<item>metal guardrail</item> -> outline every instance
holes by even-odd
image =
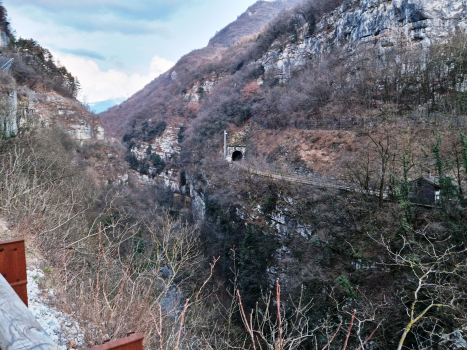
[[[286,175],[281,173],[269,171],[262,171],[247,165],[241,164],[238,162],[232,162],[233,165],[243,169],[248,172],[253,174],[280,180],[299,183],[306,184],[321,188],[332,188],[347,191],[358,191],[354,187],[349,184],[341,184],[331,183],[330,181],[326,181],[314,179],[310,179],[302,177],[290,175]]]
[[[102,345],[91,348],[90,350],[109,350],[113,349],[114,350],[143,350],[143,345],[144,335],[141,333],[133,333],[135,334],[130,334],[125,338],[107,342]]]
[[[39,324],[27,307],[27,278],[25,248],[25,243],[23,239],[0,242],[0,350],[58,350],[58,347]],[[132,334],[128,332],[128,337],[112,341],[107,342],[102,345],[94,347],[89,350],[143,350],[143,345],[144,335],[140,333]]]
[[[16,240],[12,240],[0,242],[0,273],[10,285],[24,303],[28,307],[27,286],[26,259],[25,254],[25,243],[23,239],[18,239]]]
[[[353,192],[371,196],[378,197],[381,193],[377,190],[364,190],[359,188],[354,185],[348,183],[346,184],[337,184],[330,181],[318,181],[297,176],[285,175],[281,173],[273,172],[269,171],[265,172],[254,168],[248,165],[242,164],[239,162],[232,162],[233,165],[246,171],[249,173],[261,176],[285,181],[305,184],[324,189],[335,189],[348,192]],[[412,204],[420,207],[431,208],[431,209],[441,207],[437,205],[426,204],[414,202],[409,202]],[[387,201],[391,201],[391,194],[386,191],[383,194],[383,200]]]
[[[8,72],[10,69],[13,63],[14,59],[12,57],[11,59],[7,59],[7,61],[5,62],[0,62],[0,70],[5,71],[3,72]]]

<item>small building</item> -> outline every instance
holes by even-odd
[[[431,205],[438,204],[440,201],[440,192],[441,188],[437,178],[432,176],[427,177],[423,176],[409,183],[410,197],[411,201],[422,204]]]

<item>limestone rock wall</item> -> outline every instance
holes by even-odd
[[[100,140],[104,140],[104,130],[99,118],[90,112],[79,102],[73,99],[61,96],[53,92],[43,94],[29,93],[23,94],[21,101],[22,108],[18,112],[21,127],[37,126],[42,127],[48,127],[55,125],[61,128],[70,134],[72,138],[80,141],[93,139]]]
[[[178,134],[183,123],[181,120],[169,120],[169,123],[163,133],[159,136],[149,141],[142,141],[133,146],[130,151],[136,157],[138,161],[142,161],[149,160],[153,154],[159,155],[164,162],[170,162],[180,155],[181,148],[178,139]],[[172,164],[166,167],[165,170],[158,174],[157,176],[139,175],[138,176],[143,182],[152,184],[153,183],[162,180],[166,186],[171,188],[175,191],[180,190],[180,168]],[[154,173],[154,168],[151,164],[148,170],[150,174]]]
[[[215,73],[211,73],[197,82],[186,92],[185,96],[185,100],[189,102],[195,103],[199,103],[203,96],[211,93],[215,87],[221,80],[225,78],[225,75],[221,75],[219,76]],[[175,73],[173,70],[172,75]]]
[[[16,90],[11,90],[3,91],[0,100],[0,132],[2,136],[8,137],[15,136],[18,132],[18,125],[16,116],[17,112],[17,103],[18,99]]]
[[[0,47],[4,47],[9,45],[10,43],[10,39],[6,33],[2,31],[0,31]]]
[[[135,155],[138,160],[146,159],[150,154],[147,154],[147,150],[150,145],[151,147],[151,154],[155,153],[159,155],[164,161],[168,161],[181,152],[181,148],[178,142],[178,133],[182,124],[181,122],[173,121],[169,121],[170,124],[168,125],[162,135],[154,138],[153,140],[146,142],[143,141],[132,147],[131,152]]]
[[[273,69],[278,76],[286,79],[294,69],[298,68],[311,59],[316,60],[328,53],[334,48],[342,48],[351,54],[357,44],[365,43],[378,50],[384,50],[393,46],[402,39],[409,44],[427,47],[433,43],[454,34],[456,30],[467,31],[467,0],[351,0],[318,21],[313,36],[306,36],[306,28],[300,31],[299,39],[294,42],[274,42],[272,47],[257,63],[264,66],[266,71]]]

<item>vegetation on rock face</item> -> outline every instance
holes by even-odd
[[[0,30],[2,30],[7,36],[11,38],[13,36],[12,33],[9,21],[8,20],[8,15],[6,10],[4,6],[2,6],[2,2],[0,0]]]
[[[23,84],[27,85],[33,89],[42,85],[44,88],[53,90],[66,97],[76,97],[79,91],[80,87],[78,80],[68,72],[66,68],[57,64],[49,50],[40,46],[37,42],[32,39],[26,39],[20,38],[16,41],[12,39],[9,49],[1,53],[8,57],[12,56],[15,60],[12,69],[12,73],[18,84]]]
[[[0,50],[2,56],[15,59],[11,70],[17,84],[26,85],[32,89],[39,90],[44,89],[47,91],[53,90],[66,97],[76,97],[80,88],[79,80],[71,74],[65,67],[58,64],[53,57],[49,50],[40,46],[35,40],[22,38],[16,39],[10,27],[7,11],[0,1],[0,30],[5,33],[9,41],[9,45]]]
[[[381,348],[421,348],[429,346],[450,346],[454,343],[449,334],[465,326],[462,320],[466,253],[462,238],[465,234],[464,199],[466,171],[463,167],[462,138],[455,128],[465,129],[463,92],[456,88],[463,82],[465,38],[460,34],[454,40],[435,45],[423,53],[402,47],[378,57],[362,50],[352,59],[335,51],[331,58],[312,63],[283,84],[272,76],[265,76],[261,87],[254,85],[263,72],[257,75],[256,68],[245,63],[237,66],[235,73],[224,77],[201,104],[191,128],[184,138],[184,164],[191,174],[202,174],[199,180],[193,175],[192,181],[211,193],[206,199],[206,216],[204,243],[207,251],[221,254],[224,280],[234,280],[229,271],[239,270],[238,283],[260,271],[268,270],[269,282],[256,277],[258,284],[241,292],[246,303],[253,303],[274,277],[280,277],[287,293],[297,298],[304,284],[306,300],[314,300],[315,306],[309,314],[311,324],[318,325],[327,317],[337,323],[337,315],[356,309],[361,334],[349,341],[357,348],[380,321],[383,326],[371,339]],[[248,124],[251,161],[255,165],[268,154],[254,153],[260,146],[254,131],[272,130],[276,138],[292,128],[296,136],[302,130],[308,131],[314,144],[319,128],[345,128],[356,138],[333,164],[327,165],[336,175],[357,186],[361,191],[353,194],[326,193],[321,190],[282,182],[279,186],[232,170],[228,173],[232,180],[226,179],[227,170],[215,163],[222,140],[220,132],[225,129],[235,130]],[[426,208],[416,205],[409,182],[430,172],[439,177],[442,200],[440,207]],[[241,262],[241,254],[247,262],[250,256],[256,256],[255,264],[241,263],[234,265],[233,256]],[[254,241],[242,222],[258,228]],[[273,263],[263,255],[273,240]],[[344,344],[345,336],[340,332],[335,341]],[[321,339],[323,347],[329,338]],[[304,347],[315,347],[311,342]]]

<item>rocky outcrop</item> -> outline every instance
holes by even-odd
[[[7,89],[6,91],[2,91],[2,96],[0,99],[0,122],[1,134],[5,137],[10,137],[15,136],[18,132],[18,125],[16,116],[17,112],[17,103],[18,99],[16,90],[12,89]]]
[[[203,222],[205,218],[205,213],[206,205],[204,195],[201,191],[197,190],[194,185],[190,182],[189,189],[189,193],[190,197],[192,200],[192,212],[195,222]]]
[[[178,135],[183,122],[179,120],[170,120],[168,125],[161,135],[149,141],[143,141],[139,142],[132,147],[130,151],[140,163],[148,162],[149,166],[147,170],[147,174],[139,174],[139,179],[146,183],[152,184],[158,181],[162,180],[166,186],[171,188],[175,191],[180,190],[180,168],[172,164],[168,167],[164,168],[162,172],[157,170],[151,160],[154,155],[157,154],[163,162],[171,162],[179,155],[181,148],[178,139]]]
[[[59,127],[69,133],[73,139],[80,140],[104,140],[104,130],[102,124],[97,116],[88,111],[80,102],[74,99],[64,97],[53,92],[37,94],[26,88],[21,91],[20,109],[18,113],[21,127],[49,127],[54,125]]]
[[[5,32],[1,31],[0,32],[0,47],[4,47],[9,45],[10,43],[10,39],[8,35]]]
[[[182,123],[174,120],[169,124],[161,135],[148,142],[141,141],[136,145],[131,148],[131,152],[138,160],[142,160],[148,158],[152,154],[157,154],[165,161],[169,161],[175,156],[179,154],[181,149],[178,140],[178,134]]]
[[[341,6],[318,21],[313,35],[309,36],[307,28],[302,28],[298,40],[274,43],[271,48],[257,63],[264,66],[266,71],[274,69],[278,76],[286,79],[294,69],[298,68],[310,60],[316,60],[336,48],[342,48],[351,55],[357,44],[366,43],[376,50],[383,51],[389,49],[404,40],[407,44],[428,47],[434,42],[452,35],[457,30],[467,31],[467,0],[352,0]]]

